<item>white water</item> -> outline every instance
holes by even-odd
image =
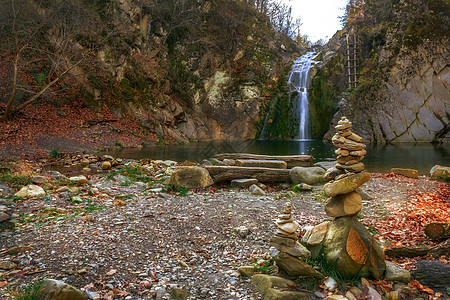
[[[296,113],[299,120],[299,132],[298,136],[299,140],[311,140],[311,128],[309,112],[308,93],[308,83],[309,73],[312,63],[312,59],[315,53],[313,52],[309,52],[304,55],[300,57],[295,61],[290,74],[288,82],[288,85],[291,91],[297,91],[298,94],[294,100],[295,102]]]

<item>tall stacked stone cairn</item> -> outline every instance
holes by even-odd
[[[362,210],[362,198],[355,190],[370,180],[370,174],[364,171],[364,165],[361,161],[366,153],[362,138],[351,131],[352,124],[346,117],[342,117],[335,128],[337,132],[332,139],[333,144],[338,148],[335,152],[337,156],[336,168],[341,172],[335,178],[324,186],[324,193],[328,198],[325,203],[325,213],[335,219],[317,225],[305,234],[302,241],[311,251],[313,259],[323,255],[328,265],[332,267],[344,278],[359,276],[364,277],[371,276],[378,279],[382,276],[385,270],[384,252],[368,230],[358,221],[356,215]]]
[[[302,276],[310,276],[318,278],[322,278],[323,276],[313,268],[301,260],[300,257],[311,257],[310,251],[297,241],[298,236],[297,231],[300,225],[292,217],[292,210],[291,203],[287,202],[284,211],[278,217],[275,222],[277,230],[274,236],[270,239],[270,243],[273,248],[271,248],[270,253],[273,258],[280,269],[284,271],[288,275],[293,277]]]

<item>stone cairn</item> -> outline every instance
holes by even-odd
[[[271,248],[270,253],[280,269],[284,271],[287,275],[295,277],[300,276],[310,276],[318,278],[322,278],[322,275],[310,266],[302,261],[299,257],[310,257],[311,255],[310,251],[297,241],[298,236],[297,231],[300,225],[292,217],[292,210],[291,203],[287,201],[284,211],[278,217],[275,222],[277,230],[274,236],[270,239],[270,243],[273,248]]]
[[[337,161],[336,168],[340,171],[335,174],[334,180],[324,185],[324,193],[328,198],[325,203],[325,213],[335,219],[317,225],[305,234],[302,241],[310,250],[314,259],[322,254],[327,263],[337,271],[343,278],[358,276],[371,276],[379,280],[385,269],[384,252],[364,225],[358,221],[356,215],[362,210],[362,198],[355,190],[370,180],[370,174],[364,171],[364,165],[361,161],[366,153],[362,138],[351,131],[352,124],[346,117],[342,117],[336,128],[337,133],[333,136],[332,141],[336,147]]]

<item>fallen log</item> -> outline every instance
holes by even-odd
[[[425,233],[429,238],[434,239],[438,239],[450,237],[450,223],[430,223],[428,224],[427,224],[424,230]]]
[[[226,166],[204,166],[208,171],[215,182],[230,181],[235,179],[248,178],[256,178],[260,182],[288,182],[290,169],[276,169],[256,167],[248,167]]]
[[[281,160],[287,162],[287,168],[300,167],[312,167],[312,156],[308,155],[298,155],[282,156],[262,155],[243,153],[223,153],[221,154],[216,154],[215,157],[220,160],[227,159],[242,159],[247,160],[245,159],[256,160]]]
[[[446,241],[434,246],[412,246],[390,247],[386,247],[384,250],[385,254],[391,257],[415,257],[428,255],[432,255],[434,257],[438,257],[442,255],[450,255],[450,240],[446,240]]]

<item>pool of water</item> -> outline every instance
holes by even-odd
[[[313,156],[314,162],[335,160],[336,156],[334,153],[335,148],[331,143],[311,140],[305,141],[273,141],[250,140],[242,141],[198,142],[181,145],[158,146],[146,147],[142,149],[124,149],[107,153],[116,157],[135,159],[149,158],[152,159],[173,160],[181,162],[186,160],[193,161],[200,161],[206,158],[210,158],[219,153],[245,153],[275,155],[292,155],[305,154]],[[389,172],[392,167],[417,169],[422,174],[428,174],[430,169],[437,164],[446,165],[450,165],[450,144],[410,143],[396,143],[398,144],[374,145],[367,145],[367,154],[363,161],[368,172]]]

